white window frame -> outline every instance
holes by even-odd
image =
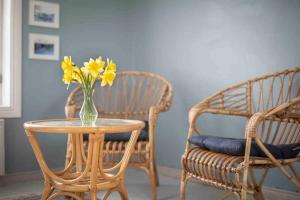
[[[2,103],[0,106],[0,118],[10,118],[21,117],[21,71],[22,49],[21,45],[22,43],[22,0],[0,0],[0,26],[2,26],[2,33],[0,33],[0,63],[2,66],[2,79],[3,89],[2,93],[4,98],[2,98]]]

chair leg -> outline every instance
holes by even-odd
[[[159,175],[157,170],[156,159],[154,156],[153,160],[153,164],[155,176],[155,180],[156,186],[159,186]]]
[[[269,170],[267,169],[269,168],[264,169],[260,178],[261,179],[257,181],[256,178],[255,174],[253,169],[249,168],[250,176],[252,179],[252,187],[256,189],[254,191],[253,198],[256,200],[264,200],[264,196],[262,190],[262,189],[264,182]]]
[[[181,175],[180,190],[180,200],[185,200],[186,188],[187,181],[186,174],[184,170],[183,169]]]
[[[263,192],[262,192],[261,188],[256,191],[255,192],[253,195],[254,199],[257,200],[264,200]]]
[[[242,194],[241,193],[233,192],[233,193],[237,198],[239,200],[243,200]],[[243,199],[246,200],[246,199],[247,198]],[[246,192],[246,194],[247,194],[247,193]]]
[[[152,196],[152,200],[156,200],[157,196],[156,180],[155,176],[156,176],[154,165],[153,163],[150,163],[150,166],[148,170],[148,174],[151,188]]]
[[[244,189],[242,189],[240,197],[241,200],[246,200],[247,198],[247,191]]]

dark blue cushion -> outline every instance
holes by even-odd
[[[229,138],[210,136],[192,136],[189,140],[190,143],[199,147],[203,149],[210,150],[215,152],[222,153],[235,156],[244,156],[245,152],[245,146],[246,140],[244,139]],[[293,158],[297,156],[300,150],[300,143],[296,143],[292,144],[284,144],[276,145],[268,144],[264,144],[273,156],[277,159],[286,159]],[[263,151],[259,147],[255,142],[252,142],[250,155],[257,157],[267,157]]]
[[[106,134],[105,137],[105,141],[129,141],[129,140],[131,136],[131,132],[127,132],[129,133],[114,133]],[[141,131],[140,135],[138,139],[138,141],[147,141],[149,140],[149,136],[148,132],[149,128],[148,121],[144,121],[145,125],[145,126]],[[88,140],[88,136],[86,133],[83,137],[83,140],[86,141]]]

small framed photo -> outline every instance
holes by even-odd
[[[53,28],[59,28],[59,4],[57,3],[51,3],[42,1],[30,0],[29,7],[29,25],[39,26]]]
[[[59,60],[59,36],[30,33],[29,36],[29,58],[32,59],[51,60]]]

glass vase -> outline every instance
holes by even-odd
[[[79,114],[81,121],[83,126],[94,126],[98,116],[98,113],[93,101],[93,89],[89,89],[83,88],[84,96],[84,101]]]

